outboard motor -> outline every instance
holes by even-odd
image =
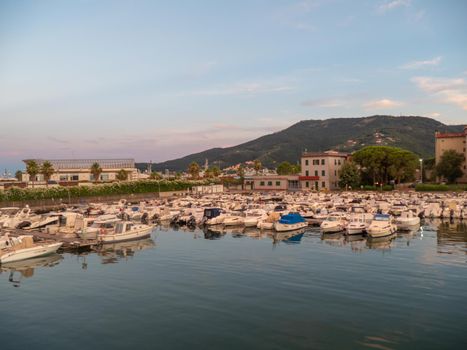
[[[149,215],[146,211],[145,214],[144,212],[141,218],[141,222],[144,224],[148,224],[149,222]]]

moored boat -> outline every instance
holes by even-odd
[[[296,230],[302,228],[309,226],[308,225],[308,224],[302,216],[298,213],[293,212],[295,213],[290,213],[282,216],[279,221],[274,224],[274,226],[275,230],[280,232]]]
[[[375,238],[389,236],[396,232],[397,228],[392,222],[391,216],[386,214],[376,214],[367,230],[368,236]]]
[[[60,248],[63,243],[61,242],[52,242],[34,243],[32,235],[26,235],[15,237],[10,237],[6,235],[0,238],[0,263],[8,263],[48,255],[56,252]]]

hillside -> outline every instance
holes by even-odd
[[[301,121],[281,131],[261,137],[239,145],[227,148],[215,148],[169,161],[153,164],[153,170],[162,170],[167,169],[180,171],[185,170],[192,161],[198,162],[201,166],[207,158],[210,164],[214,164],[224,167],[250,160],[259,159],[265,166],[272,167],[283,161],[296,162],[304,150],[313,151],[323,151],[331,149],[349,152],[359,149],[367,145],[387,145],[401,147],[412,151],[425,158],[434,156],[434,134],[436,130],[452,132],[461,131],[463,127],[459,125],[449,126],[430,118],[414,116],[402,116],[398,117],[377,115],[368,117],[356,118],[336,118],[321,120],[309,120]],[[147,169],[146,163],[138,163],[137,166],[141,169]]]

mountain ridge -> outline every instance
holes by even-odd
[[[425,158],[434,156],[435,131],[455,132],[462,131],[463,125],[448,125],[431,118],[419,116],[402,116],[374,115],[369,117],[316,119],[302,120],[282,130],[256,138],[238,145],[224,148],[218,147],[152,165],[152,169],[159,171],[166,169],[180,171],[186,170],[189,164],[194,161],[202,165],[207,158],[209,163],[224,167],[255,159],[259,159],[265,166],[274,167],[284,160],[294,163],[298,161],[303,151],[325,151],[331,149],[347,152],[352,152],[367,145],[386,145],[399,147],[407,149]],[[137,163],[137,167],[143,170],[147,169],[147,163]]]

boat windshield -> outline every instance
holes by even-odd
[[[338,221],[338,218],[333,216],[329,217],[328,217],[326,221]]]

